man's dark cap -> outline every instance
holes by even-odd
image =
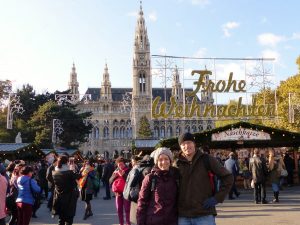
[[[195,138],[194,137],[191,133],[188,132],[186,133],[181,134],[178,138],[178,143],[180,146],[182,142],[183,143],[185,141],[191,141],[195,142]]]

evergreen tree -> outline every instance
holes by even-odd
[[[37,112],[35,112],[31,119],[29,123],[32,128],[35,132],[36,136],[35,137],[34,143],[43,148],[52,148],[52,139],[53,119],[59,119],[62,123],[63,132],[57,136],[60,140],[59,144],[61,147],[72,148],[76,148],[82,143],[86,141],[87,136],[90,132],[92,127],[91,125],[85,125],[84,120],[90,117],[91,113],[88,112],[84,113],[80,113],[76,110],[76,106],[72,105],[64,106],[57,105],[57,103],[53,101],[49,101],[40,107]]]
[[[152,134],[149,121],[147,117],[146,116],[142,116],[140,119],[139,125],[138,136],[141,138],[151,138],[152,136]]]

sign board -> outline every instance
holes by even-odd
[[[260,131],[244,128],[234,128],[236,129],[231,129],[221,132],[212,134],[212,141],[230,141],[249,140],[271,140],[270,134],[266,133],[267,132]]]

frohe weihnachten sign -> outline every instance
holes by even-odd
[[[228,80],[218,80],[216,83],[210,79],[208,83],[205,82],[205,75],[210,75],[213,73],[208,70],[194,70],[190,73],[193,77],[196,73],[199,77],[198,81],[195,81],[196,88],[191,92],[186,93],[186,96],[193,98],[190,104],[183,105],[181,102],[177,102],[174,96],[171,97],[169,105],[165,102],[163,102],[159,105],[161,97],[157,97],[153,100],[152,107],[152,118],[156,119],[161,118],[190,118],[194,117],[203,118],[215,118],[254,117],[275,117],[275,105],[258,105],[256,99],[252,99],[252,104],[248,105],[242,104],[242,97],[239,97],[236,103],[232,103],[225,105],[199,104],[196,96],[198,92],[209,92],[227,93],[229,92],[242,93],[246,92],[246,80],[234,80],[232,71],[229,75]]]

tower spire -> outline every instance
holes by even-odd
[[[74,61],[73,60],[73,64],[72,69],[70,75],[70,79],[69,83],[68,83],[71,94],[79,94],[79,89],[78,91],[79,84],[77,80],[77,76],[76,69]]]
[[[147,32],[142,5],[142,1],[140,1],[140,9],[136,24],[135,30],[133,56],[133,79],[132,102],[132,112],[133,132],[133,136],[135,139],[138,135],[139,123],[141,117],[146,116],[149,120],[151,117],[152,87],[151,65],[150,44],[148,38]]]
[[[184,100],[183,99],[182,89],[179,77],[179,74],[178,69],[176,64],[175,67],[175,68],[173,72],[173,76],[172,89],[172,96],[176,98],[176,100],[180,101]]]
[[[110,82],[108,69],[107,62],[105,62],[104,72],[103,74],[103,78],[101,86],[101,99],[113,100],[112,99],[111,86],[111,82]]]

